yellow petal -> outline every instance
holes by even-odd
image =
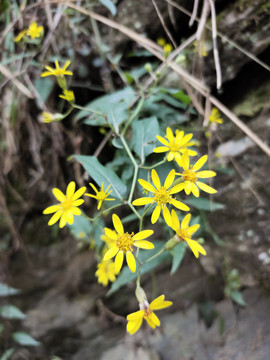
[[[189,157],[187,149],[183,154],[181,160],[181,165],[178,164],[178,165],[183,167],[184,170],[188,170],[189,168]]]
[[[190,239],[186,239],[186,241],[188,244],[190,248],[194,254],[197,259],[199,257],[199,253],[203,254],[201,255],[206,255],[206,251],[205,250],[197,241]]]
[[[66,219],[67,221],[70,225],[73,224],[74,219],[73,214],[74,213],[70,210],[66,212]],[[79,208],[78,210],[80,211]]]
[[[171,128],[167,127],[166,132],[167,137],[170,143],[173,143],[174,141],[174,136],[172,131]]]
[[[190,182],[191,186],[191,191],[195,197],[199,197],[199,190],[197,186],[195,185],[197,184],[191,183]]]
[[[160,205],[157,205],[152,214],[151,218],[151,222],[152,224],[156,223],[156,222],[158,219],[160,215],[161,207]]]
[[[200,227],[200,224],[195,224],[193,225],[189,228],[189,232],[191,235],[197,231]]]
[[[208,193],[213,194],[217,192],[218,191],[204,183],[197,181],[196,183],[200,189]]]
[[[168,146],[169,146],[169,142],[165,139],[158,135],[156,137],[163,145]]]
[[[90,183],[88,184],[92,187],[96,194],[98,193],[98,191],[94,184]]]
[[[172,222],[171,226],[175,231],[179,229],[180,227],[180,223],[176,213],[175,210],[172,210],[171,214]]]
[[[163,146],[159,147],[157,147],[152,151],[155,153],[160,153],[167,152],[169,149],[167,147]]]
[[[66,196],[69,198],[72,198],[73,194],[74,196],[75,188],[75,183],[76,182],[72,181],[68,184],[66,192]]]
[[[76,207],[81,205],[85,202],[84,201],[83,199],[78,199],[80,200],[75,200],[72,204],[73,207]]]
[[[143,319],[143,317],[141,317],[141,318],[135,321],[129,321],[127,324],[127,328],[126,328],[128,333],[131,335],[132,335],[138,331],[141,326]]]
[[[140,319],[142,319],[144,314],[144,310],[139,310],[137,311],[132,313],[128,315],[127,316],[127,320],[134,321]]]
[[[185,192],[188,196],[191,192],[192,188],[192,183],[190,181],[186,181],[185,184]]]
[[[172,161],[175,157],[175,153],[171,151],[170,151],[168,155],[167,154],[167,159],[168,161]]]
[[[120,219],[116,214],[113,214],[112,217],[113,222],[115,230],[116,230],[119,235],[122,235],[124,233],[124,229]]]
[[[153,169],[151,173],[152,179],[154,184],[156,188],[156,189],[160,189],[161,185],[159,177],[155,169]]]
[[[172,184],[174,180],[175,176],[175,170],[173,170],[175,169],[171,170],[166,179],[164,185],[165,189],[168,189]]]
[[[122,267],[124,256],[124,255],[123,251],[120,250],[117,254],[115,258],[115,271],[117,275],[120,271]]]
[[[193,171],[195,171],[195,172],[199,170],[206,162],[208,158],[208,157],[209,156],[205,155],[203,156],[195,163],[193,167]]]
[[[205,171],[201,171],[196,173],[197,178],[208,178],[216,176],[216,173],[214,171],[206,170]]]
[[[158,310],[166,308],[172,305],[173,303],[170,301],[164,301],[165,296],[163,295],[159,296],[159,297],[152,301],[149,307],[153,310]]]
[[[147,238],[153,234],[155,232],[152,230],[145,230],[140,232],[139,232],[133,236],[133,240],[135,241],[138,240],[142,240]]]
[[[113,246],[115,247],[110,248],[105,254],[103,258],[104,261],[106,261],[112,258],[116,255],[119,250],[117,246]]]
[[[181,164],[181,156],[180,152],[176,152],[175,155],[175,160],[179,163]]]
[[[53,190],[52,191],[56,199],[60,202],[62,202],[66,200],[66,196],[58,189],[57,188],[53,188]]]
[[[191,209],[188,206],[181,202],[175,199],[172,199],[171,202],[175,207],[181,210],[185,211],[189,211]]]
[[[60,209],[60,205],[52,205],[54,206],[47,207],[47,208],[43,210],[43,214],[50,214],[55,212],[59,210]]]
[[[169,194],[171,195],[177,193],[181,191],[185,188],[185,183],[181,183],[177,185],[176,185],[169,190]]]
[[[126,256],[127,263],[130,270],[134,273],[136,270],[136,262],[134,257],[131,251],[127,251]]]
[[[167,206],[163,207],[163,216],[168,226],[171,226],[172,222],[170,213],[167,207],[165,207]]]
[[[191,217],[191,214],[190,213],[186,215],[183,219],[181,223],[181,229],[184,229],[188,227]]]
[[[56,212],[51,218],[48,223],[49,227],[50,226],[56,223],[59,219],[63,213],[63,212],[64,211],[60,210]]]
[[[139,240],[134,242],[134,246],[139,247],[137,248],[148,249],[153,249],[154,247],[154,246],[151,242],[143,240]]]
[[[81,215],[81,210],[77,207],[72,207],[71,210],[72,214],[77,216]]]
[[[154,323],[150,317],[145,317],[145,319],[150,327],[154,329],[155,327],[156,329],[156,324]]]
[[[61,228],[62,228],[66,225],[67,219],[66,215],[64,212],[60,219],[59,226]]]
[[[133,201],[132,204],[136,206],[140,206],[152,203],[153,201],[154,203],[154,199],[149,197],[142,197],[144,198],[140,198]]]
[[[86,190],[86,187],[82,187],[76,191],[72,197],[73,202],[74,201],[78,199],[83,195]]]
[[[118,239],[118,236],[115,232],[108,228],[105,228],[104,230],[107,237],[111,239],[116,240]]]
[[[142,187],[149,191],[154,193],[156,190],[150,183],[142,179],[139,179],[138,181]]]

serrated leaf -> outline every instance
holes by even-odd
[[[101,4],[105,6],[111,13],[114,17],[116,15],[117,11],[116,7],[112,1],[110,0],[98,0]]]
[[[112,193],[110,195],[119,199],[123,199],[125,196],[127,190],[126,186],[116,174],[114,171],[105,167],[100,163],[96,157],[92,156],[77,155],[73,155],[76,160],[79,161],[90,176],[100,187],[104,182],[104,190],[111,184]]]
[[[114,283],[112,285],[106,296],[109,296],[118,290],[123,286],[129,283],[137,278],[138,274],[138,263],[136,270],[133,274],[127,266],[124,267]],[[169,252],[165,252],[151,261],[143,265],[142,269],[141,274],[142,275],[152,270],[162,263],[170,258]],[[139,258],[142,262],[156,254],[164,246],[164,242],[158,240],[153,242],[156,248],[152,250],[140,250]]]
[[[14,295],[20,293],[20,290],[9,286],[5,284],[0,282],[0,297],[9,296]]]
[[[34,339],[28,334],[23,332],[14,332],[12,335],[13,338],[18,344],[26,346],[36,346],[40,345],[40,343]]]
[[[186,203],[196,208],[196,209],[208,211],[212,211],[224,209],[225,206],[223,204],[216,202],[210,201],[209,199],[198,197],[200,198],[192,197],[187,199],[186,198],[185,203]]]
[[[143,120],[139,120],[134,122],[132,128],[133,129],[131,146],[136,154],[139,156],[144,164],[145,157],[152,153],[155,146],[156,135],[159,135],[159,125],[156,117],[151,117]]]
[[[236,303],[241,306],[246,306],[246,303],[241,292],[237,291],[232,291],[230,295],[232,300]]]
[[[172,250],[172,263],[171,274],[174,274],[177,270],[181,264],[183,259],[186,252],[186,243],[182,242],[181,242],[175,246]]]
[[[5,305],[0,308],[0,314],[3,318],[8,319],[24,319],[26,316],[22,311],[15,306],[11,305]]]
[[[9,348],[11,349],[6,350],[2,355],[0,358],[0,360],[8,360],[14,352],[15,350],[13,348]]]
[[[74,120],[79,120],[85,118],[84,123],[90,125],[101,126],[108,125],[107,122],[113,126],[116,130],[120,124],[127,120],[128,114],[127,114],[129,107],[136,95],[134,91],[131,87],[127,87],[122,90],[117,91],[111,94],[100,97],[84,106],[85,109],[92,110],[102,113],[104,115],[94,114],[89,114],[89,112],[83,110],[77,113]]]

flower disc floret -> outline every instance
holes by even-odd
[[[192,239],[192,235],[200,228],[200,224],[195,224],[189,227],[189,223],[191,219],[191,214],[187,214],[183,219],[181,223],[180,222],[175,211],[173,209],[172,211],[171,216],[172,222],[171,220],[171,225],[172,229],[176,232],[176,237],[179,242],[181,241],[185,241],[188,245],[192,251],[196,258],[198,258],[200,252],[202,255],[206,255],[206,252],[204,248],[196,241]]]
[[[171,218],[170,213],[167,207],[167,205],[171,204],[177,208],[184,211],[189,211],[189,207],[181,202],[175,199],[172,195],[177,193],[182,190],[182,184],[179,184],[171,188],[175,178],[175,170],[171,170],[167,177],[163,186],[161,186],[160,180],[157,172],[153,169],[151,173],[152,178],[154,186],[148,182],[140,178],[138,181],[142,187],[152,193],[154,195],[151,197],[144,197],[134,200],[132,204],[136,206],[140,206],[148,204],[157,204],[152,214],[151,219],[153,225],[158,219],[162,210],[165,221],[170,226]]]
[[[65,223],[73,224],[74,219],[73,218],[74,215],[81,215],[81,210],[77,207],[84,203],[84,199],[79,199],[83,194],[86,190],[86,187],[82,187],[75,192],[75,185],[76,187],[74,180],[68,184],[65,195],[59,189],[55,188],[53,189],[53,193],[55,197],[59,202],[59,204],[51,206],[47,208],[43,211],[43,214],[50,214],[55,213],[51,218],[48,223],[49,226],[53,225],[60,219],[59,227],[62,228],[67,224]]]
[[[197,179],[204,178],[210,178],[216,176],[216,172],[208,170],[199,171],[204,165],[208,159],[207,155],[202,156],[194,165],[190,165],[188,152],[185,150],[180,163],[176,160],[179,166],[183,168],[183,173],[176,173],[183,177],[183,181],[180,185],[179,183],[179,187],[182,191],[183,189],[188,196],[192,192],[195,197],[199,197],[199,189],[200,189],[208,193],[213,194],[217,192],[217,190],[202,182]]]
[[[113,214],[112,217],[113,224],[116,232],[108,228],[104,228],[106,236],[114,241],[114,246],[111,246],[109,250],[105,254],[103,260],[105,261],[115,257],[115,265],[116,275],[120,272],[123,264],[124,256],[125,255],[128,266],[131,272],[135,272],[136,268],[136,261],[132,253],[135,246],[139,248],[146,249],[152,249],[155,247],[151,242],[144,240],[153,234],[153,230],[145,230],[138,233],[134,235],[134,233],[129,234],[128,232],[125,233],[122,223],[119,217],[115,214]]]
[[[149,326],[154,329],[160,325],[160,321],[154,312],[154,310],[160,310],[168,307],[172,305],[172,301],[165,301],[165,297],[166,296],[162,295],[157,298],[153,300],[150,304],[150,306],[146,299],[143,303],[140,303],[140,310],[130,314],[127,317],[127,331],[131,336],[138,331],[141,326],[144,318]]]

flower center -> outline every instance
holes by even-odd
[[[189,238],[190,240],[191,236],[191,235],[189,231],[189,227],[185,229],[179,229],[178,228],[177,233],[179,240],[185,240],[185,238]]]
[[[161,189],[157,190],[154,194],[154,200],[157,204],[162,206],[162,207],[166,205],[166,204],[171,202],[171,197],[168,193],[166,189],[163,186]]]
[[[54,75],[56,76],[60,76],[64,75],[65,70],[63,69],[54,69]]]
[[[129,233],[125,233],[123,234],[118,236],[117,242],[116,244],[119,249],[125,252],[130,251],[132,252],[133,250],[133,242],[134,244],[133,237],[134,233],[130,234]]]
[[[102,201],[106,199],[107,196],[105,192],[98,192],[96,195],[98,201],[101,200],[102,200]]]
[[[73,203],[72,199],[67,198],[64,202],[61,203],[62,208],[65,212],[66,211],[68,210],[72,207]]]
[[[148,308],[144,310],[144,316],[145,320],[146,318],[150,318],[150,317],[153,312],[149,307]]]
[[[180,146],[177,144],[173,142],[174,143],[170,143],[169,146],[170,151],[175,152],[179,151]]]
[[[183,177],[185,181],[189,181],[195,183],[197,181],[197,177],[195,172],[190,169],[189,170],[185,170],[183,173]]]

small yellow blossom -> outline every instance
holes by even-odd
[[[45,69],[49,71],[42,72],[41,77],[51,76],[62,77],[65,75],[72,75],[74,74],[70,71],[65,70],[67,69],[71,62],[72,61],[66,61],[66,62],[63,68],[61,68],[59,67],[59,63],[56,59],[55,64],[55,69],[49,66],[46,66]]]
[[[81,215],[81,210],[77,207],[84,203],[84,199],[79,199],[84,193],[86,191],[86,187],[80,187],[75,193],[75,182],[71,181],[68,185],[66,191],[66,195],[62,193],[63,192],[56,188],[55,187],[52,191],[55,197],[61,204],[54,205],[47,208],[43,211],[43,214],[50,214],[55,213],[51,218],[48,223],[49,226],[53,225],[60,219],[59,227],[62,228],[67,224],[65,223],[73,224],[73,215]]]
[[[115,264],[110,260],[106,261],[102,260],[97,266],[97,270],[95,274],[96,277],[98,277],[98,283],[102,284],[103,286],[107,286],[109,281],[114,282],[116,279]]]
[[[103,187],[103,181],[100,190],[101,191],[98,191],[94,184],[90,183],[89,184],[93,189],[95,191],[96,195],[94,195],[86,193],[85,195],[96,199],[98,202],[98,203],[97,209],[99,210],[100,209],[103,202],[104,201],[113,201],[116,199],[108,198],[107,198],[110,194],[112,191],[113,190],[108,191],[111,185],[111,183],[104,192]]]
[[[121,270],[124,258],[124,253],[126,256],[126,260],[129,268],[131,272],[135,272],[136,268],[136,262],[134,257],[132,253],[134,249],[134,246],[144,249],[152,249],[155,247],[151,242],[144,240],[153,234],[153,230],[145,230],[138,233],[134,235],[134,233],[130,234],[128,232],[124,233],[124,229],[121,221],[117,215],[113,213],[112,218],[113,224],[117,234],[112,230],[108,228],[105,228],[105,234],[110,238],[115,241],[115,245],[108,250],[105,255],[103,259],[105,261],[109,260],[115,256],[115,266],[116,274],[118,274]]]
[[[63,94],[59,95],[60,98],[62,98],[67,101],[71,103],[74,103],[75,98],[74,93],[72,90],[65,90],[64,89]]]
[[[152,214],[151,219],[152,224],[156,223],[160,215],[162,209],[164,219],[168,225],[170,225],[171,219],[170,213],[167,207],[167,204],[171,204],[177,208],[184,211],[190,211],[189,207],[181,202],[170,196],[177,193],[182,190],[182,184],[179,184],[173,187],[169,190],[174,181],[175,177],[175,170],[171,170],[167,177],[163,186],[161,186],[160,180],[157,172],[153,169],[151,173],[152,179],[154,186],[148,182],[142,179],[137,180],[141,186],[152,193],[153,193],[153,197],[144,197],[134,200],[132,204],[136,206],[140,206],[153,203],[156,203],[156,206]]]
[[[44,112],[46,111],[42,112],[42,114],[41,121],[45,123],[48,123],[60,121],[65,117],[62,114],[58,113],[53,114],[49,112]]]
[[[38,26],[36,22],[34,22],[30,24],[27,30],[27,32],[26,34],[33,39],[38,38],[43,34],[44,30],[43,26]]]
[[[143,319],[145,319],[150,327],[154,329],[155,328],[159,326],[160,326],[160,320],[155,314],[153,310],[160,310],[168,307],[172,305],[172,301],[164,301],[165,297],[166,296],[162,295],[157,298],[153,300],[150,304],[150,306],[146,299],[144,303],[140,303],[140,310],[130,314],[127,317],[128,322],[127,325],[127,332],[131,335],[132,335],[138,331],[141,326]]]
[[[166,45],[166,40],[163,38],[158,38],[157,40],[157,44],[163,47],[164,46]]]
[[[209,122],[212,123],[216,123],[221,124],[223,123],[223,119],[221,117],[220,113],[218,109],[214,107],[211,112],[211,113],[209,117]]]
[[[200,252],[202,255],[206,255],[206,252],[202,246],[196,241],[191,238],[193,234],[194,233],[198,230],[200,226],[199,224],[195,224],[189,227],[189,223],[191,218],[191,214],[187,214],[182,221],[180,226],[180,223],[176,213],[173,209],[171,214],[172,222],[171,226],[176,233],[177,239],[180,241],[186,241],[196,258],[198,258]]]
[[[190,133],[185,135],[184,131],[182,131],[176,130],[176,135],[175,137],[170,127],[167,127],[166,132],[166,136],[168,140],[158,135],[155,137],[165,146],[160,146],[155,148],[153,151],[156,153],[168,152],[167,159],[169,161],[175,160],[177,159],[180,163],[181,159],[181,154],[186,150],[188,150],[188,155],[193,156],[197,155],[197,152],[193,150],[187,149],[189,147],[193,145],[194,143],[189,141],[192,139],[193,135],[194,134]]]
[[[215,189],[206,184],[202,182],[198,181],[198,179],[203,178],[208,178],[216,176],[216,172],[207,170],[203,171],[198,171],[206,162],[209,156],[205,155],[198,160],[194,165],[190,165],[188,152],[186,151],[183,155],[180,163],[176,160],[179,166],[184,168],[183,174],[177,174],[183,176],[183,182],[177,186],[179,186],[180,191],[184,189],[186,194],[188,195],[192,192],[195,197],[199,197],[199,189],[200,189],[208,193],[213,194],[217,192]]]
[[[167,44],[163,46],[163,50],[165,55],[169,55],[170,53],[173,49],[172,45],[171,44]]]

